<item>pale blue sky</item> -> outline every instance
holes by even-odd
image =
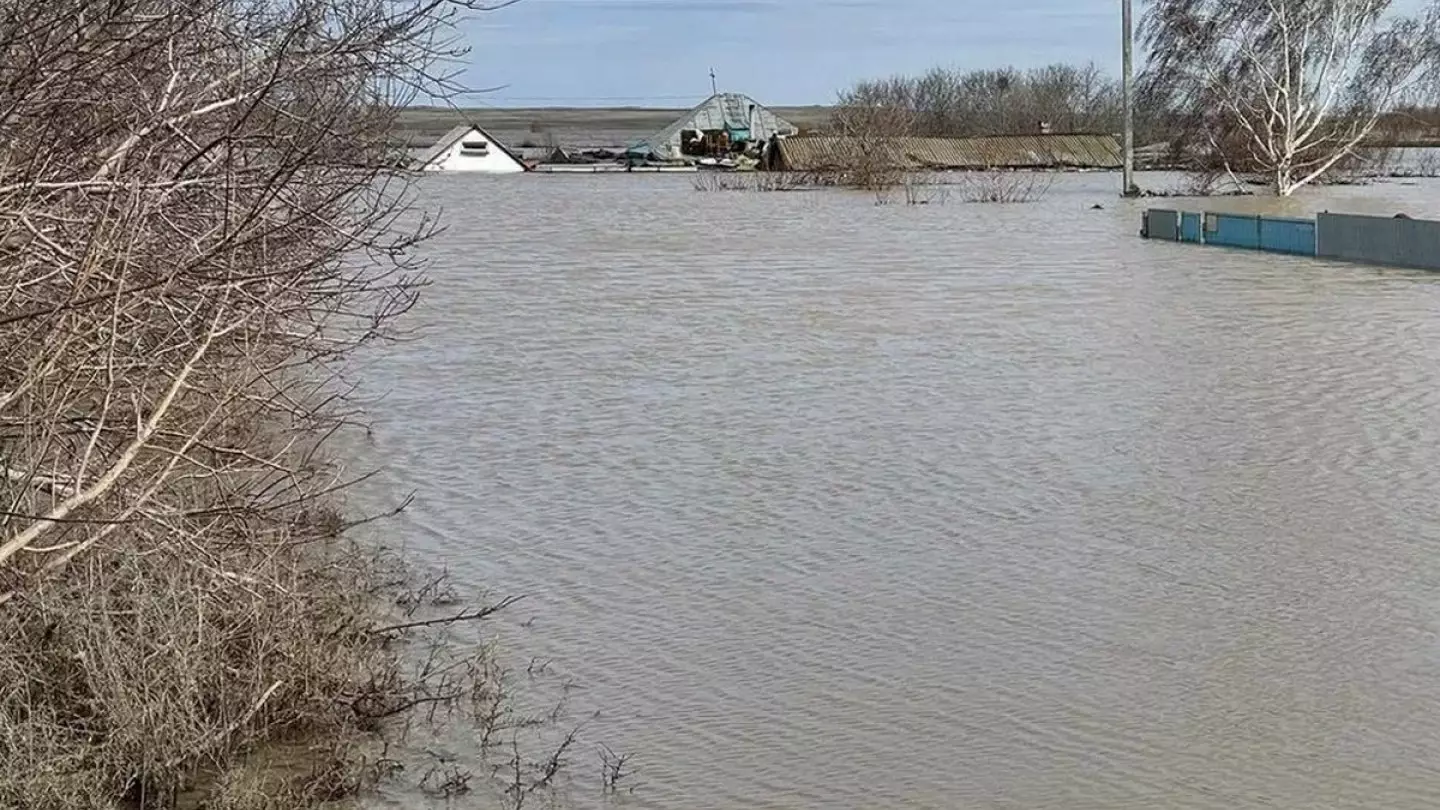
[[[1092,61],[1119,75],[1120,0],[522,0],[513,6],[476,16],[462,31],[473,49],[463,79],[470,88],[509,85],[495,92],[469,97],[464,103],[522,106],[602,105],[687,106],[710,94],[709,68],[715,68],[720,89],[746,92],[769,105],[829,103],[837,90],[861,78],[921,72],[935,65],[963,68]]]

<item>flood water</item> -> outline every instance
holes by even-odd
[[[388,466],[356,495],[362,508],[416,489],[416,505],[382,531],[469,585],[529,595],[496,629],[513,655],[551,660],[550,672],[571,680],[588,738],[637,755],[639,790],[617,802],[631,808],[1042,808],[1047,809],[1434,808],[1440,799],[1440,276],[1139,240],[1139,204],[1114,199],[1114,175],[1064,176],[1043,202],[1027,205],[876,205],[873,196],[845,193],[696,193],[688,177],[427,177],[424,199],[444,208],[451,230],[429,246],[434,286],[410,321],[420,334],[369,365],[363,383],[388,396],[372,415],[374,436],[351,460]],[[1321,190],[1285,207],[1440,216],[1440,183]],[[576,755],[572,803],[599,805],[599,766],[588,748]]]

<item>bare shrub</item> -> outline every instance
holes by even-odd
[[[916,206],[936,204],[943,205],[950,199],[950,184],[944,181],[939,174],[931,172],[907,172],[901,174],[894,185],[872,189],[875,196],[876,205],[888,205],[896,202],[909,206]]]
[[[607,793],[619,793],[623,783],[627,783],[636,771],[632,764],[634,758],[632,754],[618,754],[606,746],[601,745],[598,750],[601,764],[603,789]],[[638,789],[639,785],[631,785],[626,789],[632,793]]]
[[[1224,196],[1246,196],[1254,193],[1241,178],[1219,166],[1212,163],[1197,163],[1191,170],[1183,172],[1178,183],[1168,188],[1143,190],[1140,196],[1161,198],[1178,197],[1194,198]]]
[[[1186,174],[1185,181],[1177,191],[1181,196],[1200,197],[1214,196],[1220,193],[1220,189],[1225,186],[1228,179],[1232,192],[1245,192],[1243,186],[1233,174],[1211,164],[1210,166],[1202,166],[1195,171]]]
[[[962,200],[973,203],[1023,203],[1034,202],[1044,198],[1055,182],[1051,173],[1023,171],[987,170],[963,173],[958,183]]]
[[[1395,155],[1386,165],[1385,174],[1392,177],[1417,178],[1431,178],[1440,177],[1440,151],[1433,148],[1424,148],[1418,158],[1408,161],[1404,159],[1403,155]]]
[[[487,651],[453,646],[443,628],[489,615],[485,609],[408,619],[402,614],[439,609],[437,596],[391,597],[413,579],[403,565],[349,543],[336,494],[355,478],[324,456],[325,441],[354,417],[343,374],[351,352],[389,337],[424,285],[412,249],[435,231],[432,223],[412,210],[404,155],[389,142],[397,111],[417,93],[452,90],[438,70],[461,2],[364,0],[199,0],[54,0],[0,7],[0,499],[0,806],[38,808],[170,807],[182,793],[199,791],[220,807],[305,807],[346,795],[398,770],[365,758],[375,733],[456,715],[491,735],[513,723]]]
[[[791,191],[805,187],[806,182],[799,174],[787,172],[743,172],[699,171],[693,179],[693,186],[696,191],[705,192],[737,191],[744,192],[768,192]]]
[[[433,798],[451,799],[468,793],[472,790],[470,783],[474,777],[473,773],[453,764],[436,764],[426,771],[419,785],[421,792]]]
[[[948,184],[939,181],[933,173],[920,173],[912,172],[906,174],[901,183],[907,205],[916,205],[943,204],[948,201],[950,192]]]
[[[913,131],[916,113],[907,106],[889,101],[858,97],[853,94],[842,94],[832,113],[832,126],[837,134],[849,138],[851,152],[842,156],[844,166],[843,183],[853,188],[878,192],[895,188],[903,183],[907,167],[901,144]]]
[[[920,75],[861,81],[841,94],[840,110],[849,116],[858,110],[885,110],[893,118],[903,118],[905,135],[943,137],[1013,134],[1035,132],[1042,121],[1058,132],[1116,132],[1121,126],[1122,100],[1119,81],[1105,75],[1097,66],[1055,64],[1027,71],[1008,68],[959,72],[939,67]],[[837,130],[845,129],[837,119]]]
[[[878,162],[866,161],[842,175],[840,183],[851,188],[879,192],[889,192],[902,185],[906,172],[901,168],[883,165]]]

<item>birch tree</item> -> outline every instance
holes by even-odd
[[[1142,24],[1142,36],[1149,53],[1149,65],[1142,79],[1142,99],[1174,115],[1203,150],[1234,172],[1259,176],[1279,195],[1290,195],[1347,162],[1361,160],[1360,149],[1386,113],[1430,86],[1437,60],[1437,26],[1440,10],[1433,1],[1416,15],[1398,14],[1391,0],[1153,0]]]

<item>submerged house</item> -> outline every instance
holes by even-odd
[[[1108,134],[1039,134],[956,138],[916,137],[806,136],[777,139],[761,167],[769,170],[816,173],[848,171],[859,165],[901,171],[1003,169],[1119,169],[1123,162],[1122,149],[1116,137]]]
[[[526,163],[517,155],[477,126],[465,124],[457,126],[444,135],[418,159],[418,168],[425,171],[460,171],[502,174],[523,172],[528,170]]]
[[[745,94],[719,93],[701,103],[663,130],[629,148],[626,155],[632,158],[680,161],[757,150],[774,136],[785,137],[798,133],[798,129]]]

